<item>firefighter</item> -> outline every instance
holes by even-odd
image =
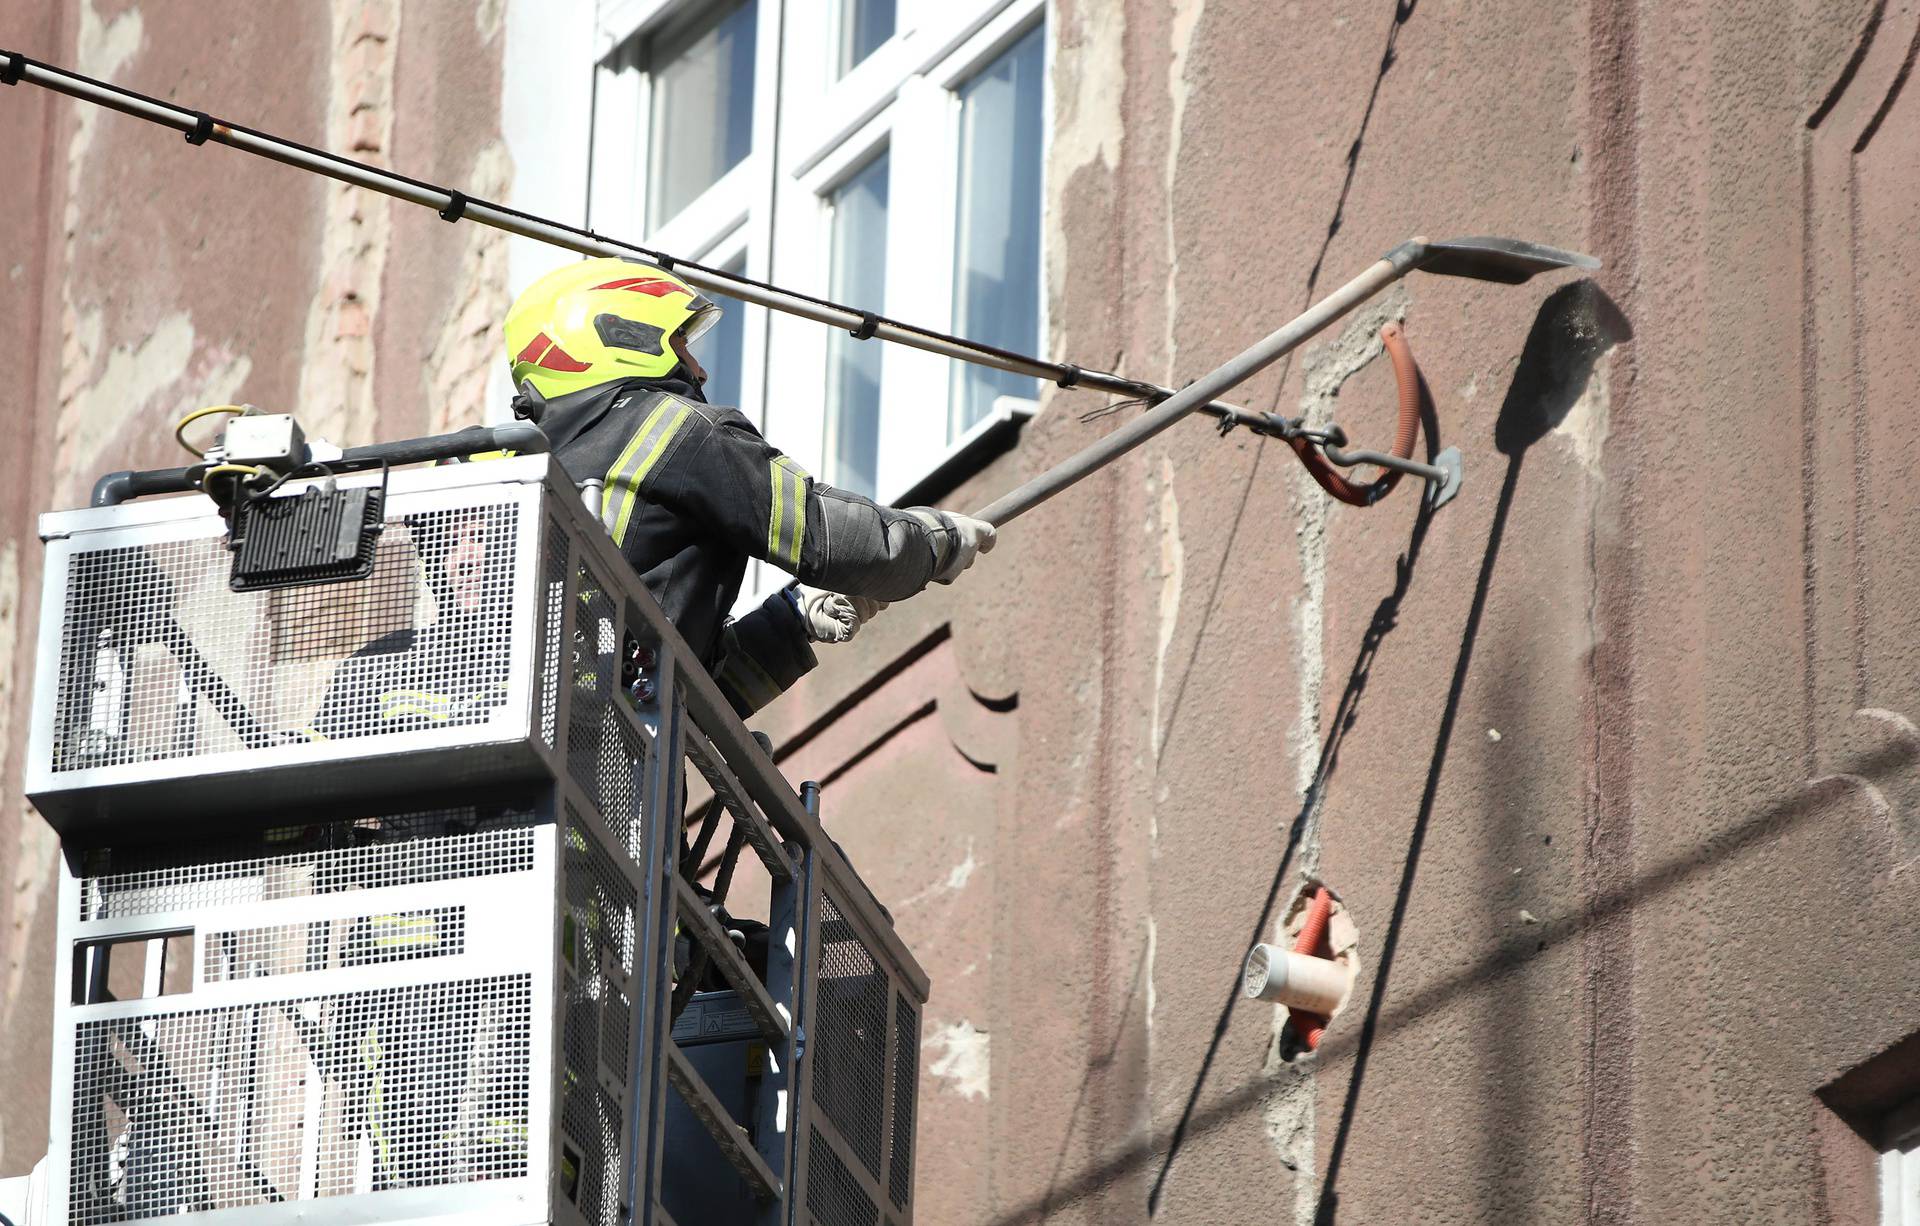
[[[540,278],[515,301],[504,323],[518,416],[535,420],[550,438],[554,455],[575,481],[602,480],[602,520],[626,559],[743,717],[764,705],[816,665],[813,644],[843,642],[887,602],[911,597],[931,582],[950,583],[995,542],[991,524],[927,507],[891,508],[817,481],[763,437],[738,409],[707,404],[701,390],[707,376],[688,345],[719,318],[721,308],[670,272],[645,264],[601,257],[565,266]],[[800,579],[736,620],[728,619],[750,558],[766,561]]]

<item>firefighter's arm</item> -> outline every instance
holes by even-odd
[[[786,589],[775,592],[754,609],[722,628],[720,654],[713,675],[724,696],[743,719],[759,710],[817,665],[803,619]]]
[[[950,582],[980,553],[992,547],[992,528],[986,524],[932,508],[892,508],[818,482],[759,435],[738,411],[693,410],[667,461],[651,466],[640,488],[643,496],[691,515],[742,552],[797,575],[803,582],[841,593],[889,601],[911,597],[932,581]]]

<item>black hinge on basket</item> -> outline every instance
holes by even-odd
[[[283,497],[238,498],[233,505],[229,546],[233,556],[229,588],[238,592],[259,591],[364,578],[372,572],[378,538],[384,526],[384,480],[379,487],[338,488],[328,481]]]

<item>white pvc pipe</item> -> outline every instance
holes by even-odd
[[[1349,987],[1349,980],[1345,967],[1335,961],[1297,953],[1271,944],[1258,944],[1249,953],[1243,975],[1243,989],[1247,997],[1285,1005],[1289,1008],[1329,1017],[1344,1003]]]

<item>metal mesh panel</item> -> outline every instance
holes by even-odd
[[[617,693],[620,667],[615,603],[595,574],[583,565],[576,570],[575,626],[571,637],[573,690],[570,697],[566,754],[570,773],[605,825],[636,865],[645,865],[645,846],[641,810],[648,749]]]
[[[810,1130],[808,1183],[806,1194],[807,1210],[812,1219],[821,1226],[874,1226],[878,1219],[878,1209],[862,1189],[858,1181],[817,1128]]]
[[[372,574],[358,581],[243,595],[227,589],[230,558],[223,536],[78,552],[70,560],[56,688],[51,769],[60,772],[155,761],[309,740],[341,740],[486,722],[505,700],[511,644],[514,504],[422,512],[390,522],[380,541]]]
[[[558,697],[559,661],[563,643],[568,546],[568,539],[557,523],[550,520],[546,522],[541,579],[542,597],[543,654],[540,667],[541,699],[541,737],[548,747],[555,745]]]
[[[602,1085],[602,1065],[615,1084],[627,1084],[633,1012],[631,999],[604,970],[632,979],[634,967],[638,893],[591,827],[569,808],[564,886],[567,911],[563,919],[562,952],[570,971],[564,976],[566,1000],[562,1045],[564,1069],[562,1127],[578,1157],[575,1203],[589,1222],[613,1226],[619,1217],[623,1106]]]
[[[889,980],[832,899],[824,891],[820,896],[820,956],[814,1000],[815,1036],[812,1048],[812,1098],[875,1180],[880,1180],[885,1118],[884,1078],[887,1055]]]
[[[312,996],[260,1005],[185,1010],[144,1019],[86,1022],[77,1027],[69,1221],[78,1226],[412,1186],[430,1186],[522,1176],[527,1173],[531,998],[530,976],[519,975],[342,995]]]
[[[911,1194],[919,1047],[919,1016],[907,995],[896,992],[894,1028],[894,1081],[889,1123],[889,1193],[895,1207],[905,1209]]]
[[[567,756],[570,773],[595,807],[603,810],[601,764],[613,690],[617,677],[615,607],[602,581],[583,565],[576,570],[575,621],[570,642],[572,689],[569,710]]]
[[[258,927],[202,935],[202,982],[210,982],[374,965],[382,963],[459,955],[465,950],[466,908],[448,907]]]
[[[81,919],[120,917],[532,870],[534,813],[523,808],[483,812],[473,806],[414,813],[323,822],[219,839],[197,836],[190,846],[120,847],[89,854],[81,887]]]

